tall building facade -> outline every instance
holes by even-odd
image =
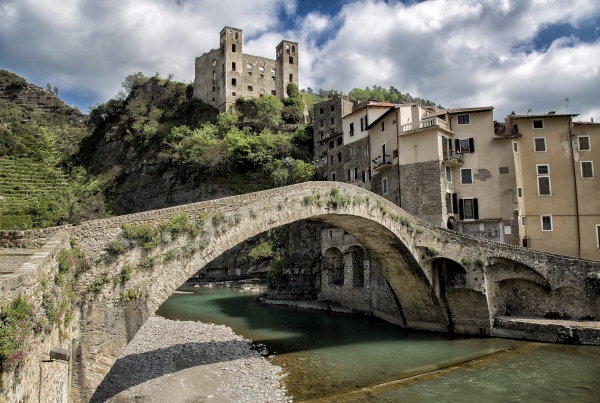
[[[194,97],[224,112],[231,108],[237,98],[257,98],[267,95],[275,95],[282,101],[286,96],[286,88],[289,82],[298,85],[298,43],[284,40],[279,43],[276,48],[276,59],[270,59],[243,53],[243,33],[241,29],[229,27],[224,27],[220,34],[220,47],[212,50],[196,58],[195,63]]]

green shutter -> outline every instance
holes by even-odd
[[[469,143],[470,152],[473,153],[475,152],[474,143],[474,139],[472,138],[470,138],[468,139]]]
[[[465,200],[461,199],[459,201],[459,216],[460,220],[464,220],[464,201]]]
[[[473,200],[473,209],[474,219],[479,219],[478,206],[478,200],[479,199],[475,198]]]

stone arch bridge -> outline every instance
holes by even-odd
[[[494,333],[494,318],[502,315],[542,317],[549,312],[560,312],[573,318],[600,317],[600,305],[596,288],[587,274],[600,271],[600,262],[555,255],[468,236],[434,226],[411,216],[395,204],[359,187],[337,182],[308,182],[296,185],[243,195],[83,223],[69,229],[71,237],[95,264],[80,277],[77,291],[82,295],[78,321],[78,332],[71,347],[74,355],[73,381],[75,401],[87,401],[124,348],[147,319],[172,292],[205,265],[227,250],[248,238],[275,227],[305,219],[318,220],[342,228],[360,242],[378,265],[397,299],[405,327],[438,331],[489,335]],[[167,222],[173,222],[175,216],[185,221],[188,229],[175,238],[166,228],[155,243],[142,246],[144,241],[128,239],[123,228],[155,228]],[[105,278],[98,293],[86,292],[100,278]],[[118,281],[125,267],[132,268],[125,281]]]

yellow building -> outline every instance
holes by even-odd
[[[549,252],[600,260],[599,236],[600,216],[600,183],[595,175],[594,168],[600,161],[600,125],[592,123],[572,123],[573,114],[558,114],[551,112],[547,114],[527,115],[510,115],[505,119],[506,131],[515,135],[512,145],[519,201],[520,229],[521,245]]]

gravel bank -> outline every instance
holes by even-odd
[[[268,362],[261,354],[266,354],[266,350],[260,351],[253,350],[251,341],[237,335],[228,327],[188,321],[172,321],[154,315],[144,325],[126,348],[92,398],[91,403],[103,402],[120,403],[130,402],[141,403],[242,402],[246,403],[291,402],[291,398],[285,397],[285,389],[280,382],[283,376],[280,368]]]

